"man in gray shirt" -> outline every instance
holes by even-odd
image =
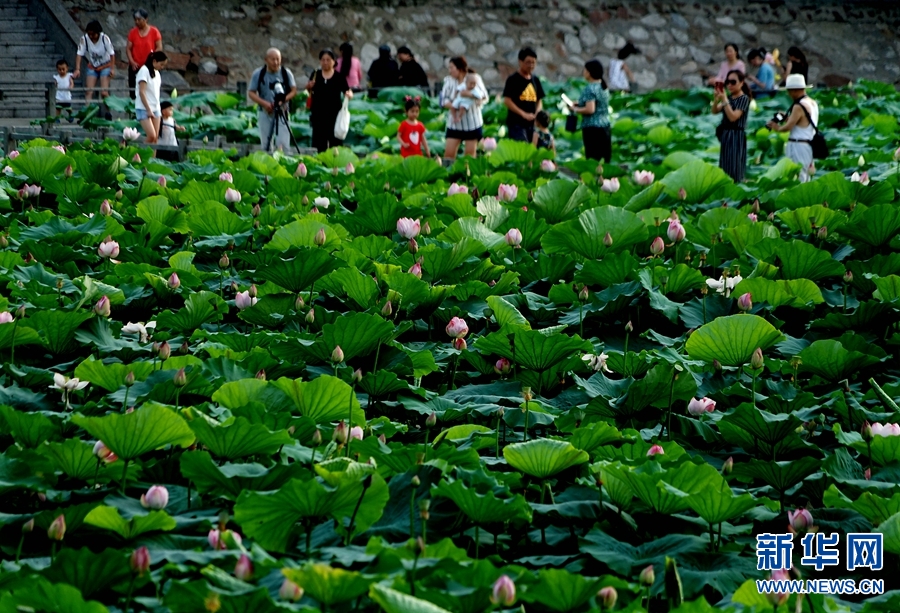
[[[296,82],[291,71],[282,66],[282,59],[280,51],[275,48],[270,48],[267,52],[265,58],[265,66],[255,70],[250,80],[248,95],[251,100],[259,106],[258,115],[258,126],[261,144],[267,151],[274,147],[283,150],[288,149],[290,145],[290,129],[286,119],[288,115],[287,103],[296,96],[297,92]],[[282,109],[284,113],[282,117],[277,117],[274,106],[277,85],[279,83],[285,94],[285,103]]]

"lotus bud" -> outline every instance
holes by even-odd
[[[871,468],[866,468],[864,472],[864,478],[867,480],[871,480]]]
[[[171,354],[171,350],[170,346],[167,341],[163,341],[158,347],[157,354],[160,360],[163,361],[167,360]]]
[[[139,164],[142,162],[140,155],[137,153],[135,153],[132,159],[132,163]]]
[[[482,143],[483,149],[485,152],[489,153],[497,149],[497,142],[495,138],[491,137],[488,137],[483,139]]]
[[[324,227],[320,227],[315,236],[314,241],[317,246],[321,246],[325,245],[327,239],[325,229]]]
[[[180,388],[185,386],[187,382],[185,370],[184,368],[180,368],[173,377],[173,383],[176,387]]]
[[[495,373],[500,374],[506,374],[510,372],[511,368],[511,364],[509,360],[505,358],[500,358],[495,362],[494,369]]]
[[[266,380],[266,374],[265,369],[261,369],[256,373],[255,378],[261,380]]]
[[[852,271],[848,270],[846,270],[843,276],[843,282],[847,284],[848,284],[852,283],[853,279],[853,275]]]
[[[242,581],[247,581],[253,576],[253,565],[249,558],[244,554],[242,554],[237,562],[234,570],[234,574],[236,578]]]
[[[124,379],[124,382],[125,386],[130,387],[134,385],[135,381],[135,376],[133,371],[128,371]]]
[[[254,299],[257,298],[258,294],[258,290],[256,285],[255,284],[251,284],[250,288],[248,289],[247,293],[249,297]]]
[[[21,304],[16,310],[16,316],[20,319],[24,318],[26,313],[26,308],[24,304]]]
[[[311,308],[308,312],[305,318],[306,323],[310,324],[314,323],[315,319],[315,313],[314,308]]]
[[[24,534],[33,532],[34,526],[34,518],[31,519],[24,523],[20,531]]]
[[[511,184],[500,184],[498,190],[498,200],[501,202],[511,202],[516,200],[518,192],[518,186]]]
[[[412,475],[414,476],[411,479],[411,483],[412,487],[416,487],[416,488],[420,486],[421,482],[420,478],[416,475]]]
[[[626,333],[630,333],[633,332],[633,325],[630,319],[625,325],[625,329]]]
[[[306,165],[302,162],[300,162],[297,167],[294,174],[295,177],[304,178],[307,176],[308,172]]]
[[[418,219],[414,220],[410,218],[402,218],[397,221],[396,228],[399,235],[405,239],[412,239],[419,235],[420,231],[420,220]]]
[[[543,172],[553,172],[557,169],[555,163],[550,160],[546,159],[541,161],[540,167]]]
[[[321,432],[317,427],[311,439],[311,443],[315,446],[321,445],[323,440]]]
[[[658,455],[664,455],[665,453],[664,448],[657,444],[653,444],[650,448],[647,453],[647,457],[650,457]]]
[[[502,575],[494,582],[490,599],[492,604],[506,607],[510,607],[515,603],[517,598],[516,593],[516,588],[513,580],[504,574]]]
[[[866,420],[863,425],[861,429],[861,434],[864,441],[869,441],[873,440],[874,436],[874,431],[871,424]]]
[[[602,610],[611,610],[615,606],[618,595],[616,589],[611,586],[607,586],[598,591],[597,598]]]
[[[66,530],[66,524],[65,515],[59,514],[53,521],[48,528],[47,533],[49,539],[57,541],[62,541],[64,538]]]
[[[219,260],[218,264],[221,269],[227,269],[230,265],[230,260],[227,253],[224,253]]]
[[[180,287],[181,283],[177,273],[173,272],[171,276],[168,279],[167,283],[169,288],[174,290]]]
[[[97,441],[93,448],[93,454],[100,460],[108,464],[117,460],[117,456],[101,441]]]
[[[650,251],[653,256],[658,256],[663,253],[665,249],[665,245],[663,239],[657,235],[651,243],[650,247]]]
[[[5,248],[9,246],[9,243],[6,235],[4,234],[0,234],[0,247]]]
[[[589,291],[586,285],[583,285],[580,290],[578,294],[578,300],[582,302],[587,302],[590,296]]]
[[[429,509],[430,511],[430,499],[425,498],[419,501],[420,518],[428,520],[430,516]]]
[[[608,248],[612,246],[614,241],[609,231],[607,231],[604,236],[602,240],[604,246]]]
[[[805,532],[813,523],[813,518],[810,512],[804,508],[801,508],[794,511],[788,511],[789,526],[796,532]]]
[[[98,255],[104,259],[109,259],[117,257],[121,251],[118,242],[111,240],[111,237],[107,237],[107,239],[98,246]]]
[[[514,248],[520,248],[523,238],[523,236],[520,230],[516,228],[511,228],[506,234],[504,238],[506,243],[510,246]]]
[[[104,199],[100,206],[99,210],[100,214],[104,216],[108,216],[112,213],[112,209],[108,199]]]
[[[358,426],[355,426],[350,429],[349,434],[349,439],[363,440],[364,432],[362,428]]]
[[[226,202],[233,204],[241,201],[242,197],[241,193],[237,190],[230,187],[226,189],[225,198]]]
[[[420,261],[418,261],[409,269],[408,273],[420,279],[421,279],[422,275],[422,269]]]
[[[467,342],[462,338],[457,338],[453,339],[452,343],[453,348],[459,351],[467,350]]]
[[[0,324],[13,323],[14,319],[13,315],[7,311],[2,311],[0,314]]]
[[[761,348],[757,347],[754,351],[751,358],[750,364],[753,369],[757,370],[763,368],[764,364],[764,360],[763,355]]]
[[[641,572],[639,576],[639,581],[642,585],[647,586],[652,586],[655,581],[655,574],[654,569],[652,565],[647,565]]]
[[[858,166],[862,167],[863,166],[865,165],[866,161],[863,155],[860,155],[857,162],[858,162]]]
[[[336,364],[342,363],[344,360],[344,354],[340,347],[341,346],[335,346],[331,355],[331,361]]]
[[[671,221],[670,219],[667,230],[667,237],[674,243],[682,241],[686,235],[685,229],[677,219]]]
[[[734,462],[733,457],[729,456],[724,463],[722,469],[722,473],[725,475],[730,475],[733,470]]]
[[[381,310],[381,315],[386,318],[390,317],[393,311],[391,301],[387,300]]]
[[[817,239],[820,240],[824,240],[827,238],[828,232],[827,227],[825,226],[821,226],[817,231]]]
[[[453,317],[447,325],[445,329],[446,333],[453,338],[463,338],[468,334],[469,329],[465,320],[458,317]]]
[[[167,179],[164,175],[160,175],[157,180],[157,183],[162,187],[166,187],[167,183]]]
[[[435,412],[431,412],[426,419],[425,424],[427,428],[431,428],[435,426],[437,422],[437,416]]]
[[[93,310],[98,316],[105,317],[109,317],[111,312],[110,302],[107,296],[104,295],[95,305]]]
[[[610,179],[602,179],[601,190],[608,193],[616,193],[620,188],[620,183],[618,178],[614,178]],[[602,165],[598,167],[602,175]]]
[[[385,434],[384,435],[383,433],[378,436],[378,441],[382,444],[386,444],[387,440]]]
[[[687,199],[687,193],[684,187],[681,187],[678,192],[678,198],[683,201]]]
[[[691,415],[698,416],[708,412],[714,412],[716,403],[712,400],[706,397],[702,398],[703,399],[692,398],[688,405],[688,411]]]
[[[354,371],[351,379],[353,383],[360,383],[363,377],[363,373],[362,370],[358,368]]]
[[[251,210],[251,214],[254,218],[259,216],[261,212],[261,208],[259,203],[254,204],[254,205]]]
[[[751,310],[753,306],[752,301],[752,294],[748,292],[741,295],[737,300],[737,306],[739,310],[743,312],[747,312]]]
[[[523,387],[522,390],[523,399],[527,402],[532,400],[533,398],[532,391],[530,387]]]
[[[342,419],[335,428],[332,435],[332,440],[341,445],[345,444],[347,442],[348,434],[348,429],[344,421]]]
[[[430,235],[431,231],[430,225],[428,221],[426,221],[421,231],[422,234],[427,236]]]
[[[286,601],[296,602],[303,596],[304,590],[295,583],[290,580],[285,578],[279,590],[279,598]]]
[[[130,560],[130,565],[132,572],[137,573],[140,577],[149,570],[150,564],[150,556],[148,548],[145,545],[135,550],[132,554]]]
[[[413,238],[410,238],[408,244],[408,249],[409,253],[415,255],[418,251],[419,249],[417,241]]]

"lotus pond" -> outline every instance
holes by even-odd
[[[67,147],[35,140],[0,158],[0,294],[0,611],[87,612],[301,611],[419,613],[644,611],[893,612],[900,610],[900,407],[900,328],[900,213],[896,162],[898,97],[892,88],[863,82],[853,90],[817,93],[833,154],[809,184],[798,184],[796,166],[779,158],[784,140],[757,128],[781,102],[762,102],[754,119],[749,182],[736,185],[717,168],[703,92],[616,98],[615,161],[602,169],[566,153],[555,165],[529,146],[502,140],[492,153],[444,168],[431,160],[336,149],[310,158],[197,150],[184,163],[157,162],[148,148],[111,140]],[[757,590],[757,534],[793,534],[793,566],[806,579],[883,579],[884,596],[762,595]],[[816,532],[848,534],[878,534],[885,548],[882,570],[800,564],[801,537]]]

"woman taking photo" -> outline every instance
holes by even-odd
[[[160,71],[165,68],[167,61],[167,55],[160,51],[154,51],[147,57],[145,63],[136,74],[135,101],[136,117],[145,131],[147,143],[156,143],[159,135],[161,120],[160,89],[161,85],[161,78]]]
[[[716,130],[721,144],[719,167],[737,183],[744,180],[747,158],[747,144],[745,130],[751,97],[750,90],[745,81],[745,73],[735,70],[727,72],[723,88],[716,88],[712,110],[713,114],[723,113],[722,123]]]
[[[310,121],[312,129],[312,145],[319,152],[325,152],[328,148],[343,145],[343,140],[336,138],[334,134],[335,123],[343,102],[342,97],[352,98],[353,94],[344,75],[337,71],[335,67],[335,55],[331,49],[323,49],[319,55],[321,68],[312,74],[306,87],[312,98]]]
[[[456,158],[460,143],[464,143],[464,155],[475,157],[478,143],[483,135],[483,122],[481,106],[487,101],[486,89],[480,76],[476,74],[477,87],[473,91],[485,92],[484,98],[475,98],[464,86],[469,69],[465,58],[460,56],[451,58],[448,66],[449,76],[445,77],[440,95],[441,104],[444,109],[451,109],[454,101],[458,95],[464,98],[473,98],[473,102],[456,118],[454,113],[448,112],[444,157],[451,160]]]
[[[582,134],[586,159],[602,160],[609,164],[611,157],[611,139],[609,113],[609,92],[607,84],[603,77],[603,67],[599,60],[594,59],[587,62],[584,67],[583,73],[588,83],[579,100],[577,105],[571,107],[572,112],[582,115]]]
[[[733,43],[728,43],[724,46],[725,60],[720,66],[719,72],[708,80],[709,85],[713,86],[717,83],[723,83],[729,71],[736,70],[746,74],[746,68],[744,63],[741,59],[737,45]]]

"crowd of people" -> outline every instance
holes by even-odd
[[[735,43],[724,45],[724,58],[717,73],[707,80],[714,91],[711,113],[723,115],[716,134],[720,142],[720,167],[737,182],[744,180],[747,161],[746,127],[752,99],[776,95],[780,87],[787,91],[793,102],[783,121],[769,121],[766,127],[775,132],[790,132],[785,155],[801,165],[800,181],[807,181],[815,171],[812,141],[817,136],[818,105],[806,95],[809,65],[803,52],[794,45],[787,50],[787,61],[782,65],[778,50],[753,49],[748,53],[749,72]],[[428,76],[409,47],[400,46],[394,58],[388,45],[382,45],[366,73],[350,42],[342,43],[338,54],[327,48],[318,53],[320,66],[309,75],[306,87],[313,147],[320,152],[343,143],[343,132],[335,129],[340,115],[355,92],[366,91],[373,98],[384,88],[409,87],[429,91]],[[138,120],[144,130],[147,143],[175,144],[178,127],[174,122],[172,102],[162,101],[160,73],[167,65],[160,31],[149,23],[147,10],[139,9],[133,13],[134,25],[127,38],[128,81]],[[564,98],[568,111],[567,130],[577,131],[580,120],[585,158],[609,163],[613,149],[609,111],[610,91],[630,91],[635,78],[626,60],[642,52],[628,41],[609,63],[608,80],[598,59],[587,60],[582,71],[587,82],[577,102]],[[475,156],[484,136],[482,109],[489,99],[485,83],[463,56],[450,57],[439,93],[439,105],[446,110],[445,159],[456,159],[461,145],[464,155]],[[517,70],[507,78],[501,97],[506,109],[506,137],[556,152],[550,116],[543,108],[545,93],[540,79],[535,75],[538,59],[536,51],[526,46],[519,51]],[[283,64],[280,49],[270,48],[250,79],[247,96],[258,108],[257,120],[261,145],[268,150],[289,148],[294,143],[289,123],[290,103],[299,94],[295,75]],[[110,79],[115,76],[115,49],[98,21],[90,21],[78,46],[74,73],[69,73],[66,60],[58,62],[56,76],[58,113],[70,105],[74,80],[85,74],[86,100],[91,103],[98,82],[101,102],[108,96]],[[397,130],[401,156],[430,155],[425,127],[418,119],[421,106],[420,97],[407,97],[404,106],[406,117]]]

